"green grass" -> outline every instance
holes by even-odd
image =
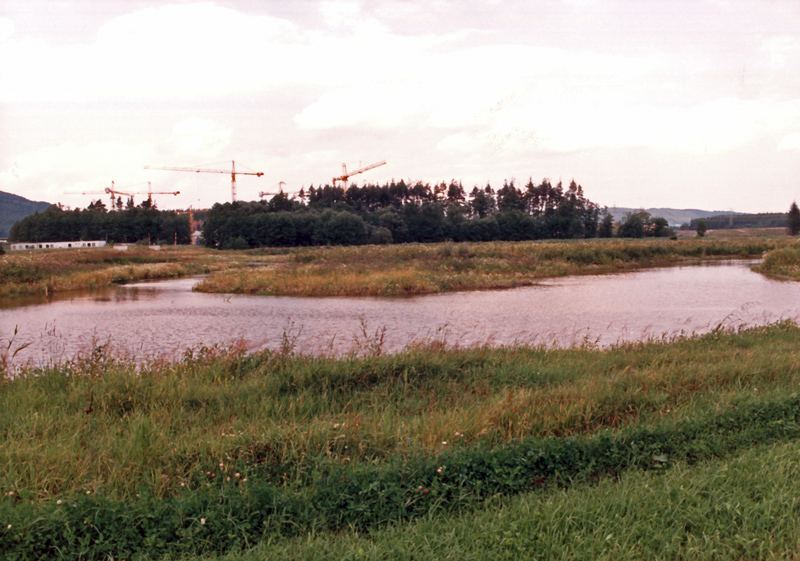
[[[442,560],[452,559],[462,561],[492,559],[636,560],[687,559],[698,560],[795,559],[800,551],[800,503],[796,486],[800,471],[800,443],[794,442],[755,447],[731,458],[707,460],[695,465],[678,464],[665,473],[631,472],[618,479],[606,478],[594,484],[585,483],[567,488],[551,488],[510,499],[495,497],[473,513],[458,515],[443,513],[371,533],[347,532],[339,536],[313,535],[287,540],[276,540],[244,553],[204,557],[229,561],[353,559]]]
[[[660,548],[663,558],[713,558],[769,557],[796,546],[797,524],[775,537],[746,517],[746,532],[723,516],[720,531],[694,523],[679,529],[677,542],[657,526],[658,496],[667,504],[682,493],[658,486],[674,477],[711,489],[695,509],[709,509],[713,498],[748,492],[749,483],[738,488],[713,477],[716,465],[729,465],[737,457],[794,445],[800,436],[799,326],[786,322],[770,326],[610,348],[549,349],[522,346],[449,349],[439,343],[383,357],[375,347],[364,355],[335,358],[294,355],[290,341],[281,351],[246,354],[235,349],[196,348],[177,362],[140,364],[110,356],[103,346],[74,361],[41,369],[5,370],[0,385],[0,557],[37,558],[59,549],[66,558],[223,554],[263,544],[259,552],[291,552],[297,558],[315,558],[330,550],[334,558],[411,550],[421,559],[461,549],[470,555],[512,556],[491,537],[508,533],[509,543],[539,551],[539,558],[570,558],[571,548],[582,544],[578,557],[650,558]],[[618,516],[616,510],[651,501],[644,519]],[[470,520],[498,519],[465,545]],[[755,491],[750,500],[779,520],[766,491]],[[771,465],[774,472],[797,470],[788,452]],[[546,523],[557,515],[579,524],[545,532]],[[648,481],[651,495],[637,495],[627,481]],[[617,537],[598,544],[596,537],[604,531]],[[800,494],[787,491],[780,500],[800,500]],[[757,470],[748,480],[763,478]]]
[[[796,242],[794,245],[774,250],[767,253],[762,261],[754,270],[771,277],[789,280],[800,280],[800,246]]]

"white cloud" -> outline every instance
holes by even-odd
[[[503,112],[488,128],[457,133],[442,140],[438,146],[441,150],[471,151],[488,150],[521,151],[542,150],[565,152],[592,149],[619,149],[643,147],[672,152],[695,153],[721,152],[740,147],[756,139],[766,130],[783,125],[788,122],[800,122],[800,103],[777,104],[729,99],[723,99],[688,107],[623,106],[618,104],[598,103],[551,102],[544,104],[537,101]]]
[[[5,190],[18,193],[29,198],[51,201],[65,201],[73,206],[85,206],[90,198],[100,198],[104,188],[110,187],[112,181],[116,181],[116,186],[121,189],[124,184],[137,183],[144,180],[141,163],[152,156],[152,147],[144,145],[130,146],[113,141],[79,145],[72,142],[15,155],[7,170],[0,172],[0,182]],[[35,196],[27,191],[33,186],[37,189]],[[73,195],[85,192],[90,195]]]
[[[14,22],[10,18],[4,17],[0,17],[0,43],[4,43],[12,37],[15,31],[15,26]]]
[[[781,151],[795,151],[800,150],[800,133],[796,132],[788,135],[778,144],[777,149]]]
[[[171,142],[174,147],[176,157],[208,158],[219,155],[222,150],[229,145],[232,132],[229,128],[222,129],[212,120],[195,117],[190,117],[173,126],[174,137]]]

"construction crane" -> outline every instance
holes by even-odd
[[[232,161],[232,171],[190,168],[174,167],[155,167],[145,166],[146,169],[195,172],[218,173],[231,174],[231,188],[232,202],[236,202],[236,175],[254,175],[260,177],[265,174],[262,172],[237,172],[235,169],[235,161]]]
[[[283,194],[283,190],[282,186],[286,185],[285,182],[281,181],[278,183],[279,191],[277,192],[259,192],[259,197],[262,198],[266,196],[273,196],[281,194]]]
[[[148,196],[148,201],[152,204],[152,194],[167,194],[176,196],[180,194],[180,191],[167,192],[165,191],[152,191],[151,183],[148,181],[148,190],[146,193]],[[143,193],[133,193],[136,194],[146,194],[142,192]]]
[[[116,189],[114,181],[111,182],[111,188],[107,187],[102,191],[76,192],[65,192],[65,194],[76,194],[87,195],[106,194],[110,194],[111,202],[111,208],[113,209],[115,205],[115,197],[121,195],[127,196],[132,198],[133,193],[123,192]]]
[[[124,192],[117,189],[113,180],[110,188],[106,187],[103,191],[77,192],[65,192],[65,194],[78,194],[85,195],[106,194],[110,195],[112,210],[115,206],[115,199],[120,196],[125,196],[133,199],[133,195],[148,195],[148,200],[152,205],[152,195],[157,194],[167,194],[176,195],[180,194],[180,191],[167,192],[165,191],[152,191],[152,187],[150,182],[148,182],[148,191],[126,191]]]
[[[348,173],[346,166],[343,162],[342,166],[343,172],[342,176],[336,177],[333,178],[333,183],[335,187],[336,181],[341,181],[346,184],[349,178],[354,175],[359,174],[372,169],[380,166],[386,164],[386,161],[381,161]]]

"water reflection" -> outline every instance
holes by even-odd
[[[17,325],[20,329],[16,343],[31,342],[21,358],[39,363],[68,359],[99,344],[108,344],[117,352],[138,357],[177,356],[189,347],[245,341],[250,347],[278,347],[284,341],[296,343],[298,350],[312,352],[346,352],[374,344],[385,330],[384,351],[397,350],[414,341],[441,340],[451,345],[528,343],[565,346],[585,342],[605,346],[616,342],[707,331],[718,326],[734,327],[800,318],[800,283],[772,281],[750,271],[747,262],[728,262],[648,270],[614,275],[563,278],[544,281],[534,286],[502,291],[487,291],[423,296],[399,299],[371,298],[311,298],[210,295],[191,292],[195,279],[128,285],[89,294],[76,294],[48,299],[28,298],[0,308],[0,338],[7,339]]]

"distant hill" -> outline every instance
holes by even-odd
[[[0,191],[0,238],[7,238],[10,230],[14,223],[36,212],[42,212],[50,206],[50,203],[32,201],[20,196]]]
[[[638,208],[614,207],[609,207],[609,211],[613,216],[615,221],[623,221],[626,214],[630,212],[639,212],[642,210],[649,213],[652,217],[661,217],[666,219],[671,227],[678,227],[684,224],[690,223],[692,219],[704,218],[723,215],[725,216],[743,214],[741,213],[726,211],[709,211],[697,209],[648,208],[644,209]]]

